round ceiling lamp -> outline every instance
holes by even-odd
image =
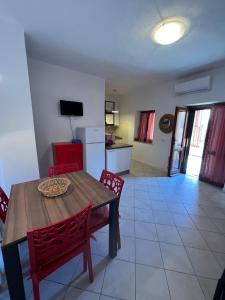
[[[189,27],[189,23],[188,20],[182,17],[171,17],[173,18],[168,18],[163,20],[154,27],[151,35],[153,40],[157,43],[161,45],[168,45],[174,43],[182,38],[187,32]]]

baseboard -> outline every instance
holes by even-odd
[[[117,173],[116,174],[120,176],[125,175],[130,173],[130,171],[129,170],[125,170],[125,171]]]

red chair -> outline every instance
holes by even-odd
[[[90,203],[87,207],[70,217],[62,221],[46,227],[29,231],[27,233],[28,244],[30,260],[32,284],[33,284],[34,300],[40,300],[39,289],[39,282],[51,273],[74,257],[83,252],[84,258],[84,271],[87,271],[87,264],[88,266],[90,283],[93,281],[93,276],[90,243],[90,236],[89,225],[90,217],[91,207]]]
[[[74,163],[70,164],[64,164],[52,166],[51,165],[48,169],[48,176],[51,177],[53,176],[62,174],[67,173],[78,171],[80,170],[78,165],[77,163]]]
[[[0,186],[0,218],[4,224],[5,222],[7,212],[9,199],[8,198],[5,193]]]
[[[103,170],[101,175],[100,182],[104,184],[104,186],[105,186],[113,192],[120,198],[122,191],[123,186],[124,184],[124,180],[120,177],[109,171],[105,170]],[[91,233],[92,234],[103,227],[109,224],[109,210],[107,206],[103,206],[103,207],[97,209],[91,213],[90,225],[90,229]],[[121,247],[120,230],[118,225],[118,248],[120,249]],[[119,213],[118,216],[119,218]]]

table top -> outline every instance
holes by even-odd
[[[27,232],[28,230],[46,226],[62,220],[72,215],[86,206],[88,202],[91,202],[93,209],[103,206],[117,199],[117,196],[105,187],[99,182],[87,173],[83,171],[69,173],[58,176],[70,179],[71,183],[66,193],[58,197],[52,198],[46,198],[39,192],[37,188],[39,184],[43,179],[17,184],[12,186],[10,197],[8,210],[5,225],[3,241],[3,247],[13,243],[18,243],[26,239]]]

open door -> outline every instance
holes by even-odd
[[[171,147],[169,160],[168,169],[168,176],[172,176],[177,174],[181,172],[183,159],[184,157],[186,141],[186,133],[187,123],[188,113],[188,109],[184,107],[176,107],[175,116],[174,129],[172,137]]]

